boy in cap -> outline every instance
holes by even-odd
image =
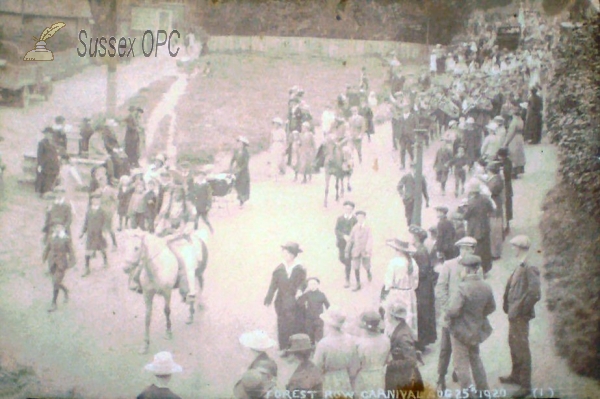
[[[351,265],[355,272],[356,286],[353,291],[361,290],[360,271],[361,264],[366,269],[369,283],[372,279],[370,260],[372,255],[373,243],[373,238],[371,228],[365,223],[366,215],[365,211],[360,210],[356,212],[357,222],[352,229],[346,246],[345,253],[346,258],[351,259]]]
[[[454,168],[455,188],[455,197],[458,198],[458,196],[464,194],[464,190],[466,178],[466,170],[468,166],[469,162],[465,154],[465,149],[462,145],[457,148],[456,155],[451,159],[450,166]]]
[[[188,194],[191,203],[193,203],[196,209],[196,219],[193,227],[198,230],[198,224],[200,217],[213,234],[214,230],[208,218],[208,214],[211,208],[212,204],[213,189],[206,179],[206,172],[202,170],[198,172],[198,176],[194,179]]]
[[[89,143],[91,138],[95,131],[91,125],[91,118],[85,117],[82,121],[80,128],[79,153],[80,157],[87,158],[89,155]]]
[[[453,157],[450,142],[451,144],[451,140],[445,138],[442,146],[437,151],[433,167],[436,172],[436,179],[441,185],[442,195],[445,195],[445,189],[450,167],[451,162]]]
[[[55,224],[61,224],[66,231],[67,235],[71,234],[70,229],[73,217],[73,207],[70,201],[66,200],[65,195],[65,190],[64,186],[56,186],[53,191],[55,195],[55,199],[49,207],[47,208],[45,222],[42,232],[45,233],[44,239],[44,243],[48,243],[48,238],[51,234]]]
[[[440,268],[438,280],[435,287],[435,293],[436,305],[441,311],[441,315],[440,322],[442,326],[441,336],[440,351],[438,363],[438,376],[437,389],[443,391],[446,389],[445,377],[447,373],[452,351],[452,347],[450,341],[450,333],[448,320],[446,314],[450,299],[456,292],[459,284],[462,280],[463,272],[463,265],[459,262],[463,257],[473,254],[478,241],[471,237],[464,237],[455,243],[460,252],[458,257],[445,261]]]
[[[68,300],[68,289],[62,283],[67,269],[75,265],[76,261],[71,239],[67,234],[63,225],[58,222],[53,225],[53,231],[52,235],[48,237],[46,246],[43,253],[42,260],[48,261],[49,271],[52,276],[53,288],[53,295],[52,304],[48,311],[53,313],[57,308],[56,302],[61,289],[64,293],[66,303]]]
[[[520,389],[512,395],[519,398],[531,395],[531,354],[529,346],[529,321],[535,317],[534,305],[541,299],[540,276],[539,268],[529,264],[528,257],[531,242],[527,236],[520,235],[513,238],[510,243],[514,250],[517,266],[508,280],[503,297],[503,311],[508,315],[509,325],[508,338],[512,362],[512,370],[509,376],[500,377],[500,382],[520,385]]]
[[[156,378],[156,383],[149,386],[143,392],[137,396],[137,399],[181,399],[181,397],[173,393],[168,387],[172,374],[179,373],[183,371],[181,366],[175,363],[170,352],[163,351],[156,354],[152,363],[146,365],[145,370],[154,374]]]
[[[437,229],[438,234],[437,245],[438,250],[442,253],[444,259],[451,259],[455,253],[454,244],[456,240],[455,236],[456,232],[453,223],[449,221],[447,216],[448,212],[448,208],[445,206],[437,206],[435,209],[437,213],[438,220]]]
[[[486,373],[479,352],[479,345],[491,335],[492,329],[487,318],[496,308],[493,292],[491,286],[483,281],[482,277],[477,273],[481,263],[481,258],[475,255],[466,255],[458,262],[464,266],[464,276],[455,293],[450,299],[450,303],[445,314],[449,321],[450,338],[453,355],[453,363],[461,390],[468,390],[472,383],[471,375],[472,373],[477,391],[489,390]]]
[[[357,218],[353,215],[355,204],[351,201],[345,201],[343,205],[344,207],[344,214],[337,218],[335,229],[336,241],[336,245],[338,249],[338,259],[345,267],[345,276],[346,280],[344,288],[349,288],[350,284],[351,262],[350,258],[346,257],[345,251],[348,239],[349,240],[352,229],[357,222]]]
[[[311,343],[315,344],[323,338],[323,321],[320,317],[324,310],[329,308],[330,304],[325,294],[321,292],[319,288],[320,284],[320,280],[316,277],[307,278],[307,289],[298,300],[298,306],[304,311],[305,330],[311,339]]]

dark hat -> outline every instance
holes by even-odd
[[[424,241],[427,237],[428,235],[426,231],[422,228],[419,226],[415,225],[411,225],[409,228],[409,233],[410,233],[416,236],[420,241]]]
[[[131,105],[128,107],[128,111],[131,112],[136,110],[137,109],[134,105]]]
[[[65,122],[65,118],[62,116],[58,116],[55,118],[55,122],[57,123],[61,123]]]
[[[502,147],[497,151],[497,155],[503,157],[507,157],[509,153],[509,149],[506,147]]]
[[[399,238],[392,238],[394,239],[390,239],[386,240],[386,245],[387,245],[399,251],[401,251],[407,253],[412,253],[416,252],[416,250],[408,241],[397,239]]]
[[[444,206],[436,206],[434,209],[437,211],[444,213],[442,214],[447,214],[449,210],[448,211],[448,207]]]
[[[455,243],[455,246],[469,246],[474,247],[477,245],[477,241],[475,238],[467,236],[466,236],[462,238]]]
[[[54,132],[52,128],[50,127],[45,127],[42,132],[45,134],[48,133],[52,133]]]
[[[355,203],[351,201],[345,201],[343,204],[343,206],[352,206],[350,207],[355,208]]]
[[[362,210],[358,210],[360,211],[357,211],[356,210],[355,215],[363,214],[361,215],[366,216],[366,212]]]
[[[486,164],[486,169],[494,172],[498,172],[500,169],[500,165],[502,165],[498,162],[490,162],[487,166]]]
[[[316,281],[319,285],[320,284],[320,280],[316,277],[311,277],[306,280],[307,283],[312,280]]]
[[[140,113],[144,113],[144,110],[140,107],[136,107],[136,111]]]
[[[285,249],[289,252],[297,256],[298,254],[303,252],[298,243],[289,241],[280,247],[284,249]]]
[[[381,317],[379,313],[374,311],[368,311],[362,313],[360,317],[361,321],[360,327],[372,331],[379,331],[379,325],[381,321]]]
[[[234,388],[234,393],[236,397],[259,397],[254,395],[260,395],[261,398],[267,390],[265,386],[264,381],[262,375],[257,369],[252,369],[245,372],[239,382]]]
[[[90,195],[90,199],[99,199],[101,198],[101,194],[99,193],[95,193]]]
[[[468,255],[464,257],[458,262],[462,265],[466,267],[470,267],[475,268],[479,267],[481,264],[482,260],[479,256],[475,255]]]
[[[406,318],[407,314],[407,309],[406,304],[401,301],[397,301],[391,305],[389,312],[391,316],[397,319],[402,318]]]
[[[289,337],[290,347],[285,351],[290,353],[311,351],[313,348],[310,338],[307,334],[295,334]]]
[[[91,118],[87,117],[85,117],[81,120],[84,122],[90,122],[91,120]]]

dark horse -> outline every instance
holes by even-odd
[[[327,207],[327,203],[330,179],[332,175],[335,177],[336,201],[344,195],[344,179],[347,178],[347,190],[351,192],[350,179],[353,171],[352,158],[352,150],[345,139],[336,141],[329,139],[319,149],[316,157],[317,161],[317,165],[324,167],[325,173],[325,191],[324,206]]]

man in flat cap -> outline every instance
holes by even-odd
[[[367,272],[368,281],[372,281],[371,267],[370,258],[371,260],[373,245],[373,238],[370,226],[365,223],[366,216],[366,212],[361,210],[356,212],[357,222],[352,229],[345,250],[345,257],[351,259],[351,265],[355,272],[356,284],[354,291],[361,290],[360,271],[361,266],[365,268]]]
[[[303,293],[306,288],[307,273],[305,268],[298,262],[297,257],[302,250],[297,242],[288,242],[281,246],[283,258],[283,261],[273,272],[270,285],[264,301],[264,306],[270,306],[275,296],[275,309],[277,316],[278,334],[279,348],[283,357],[287,355],[285,351],[289,346],[289,340],[290,336],[303,332],[304,326],[304,322],[302,318],[302,314],[297,303],[297,298]]]
[[[452,348],[450,340],[450,333],[448,320],[446,317],[446,312],[449,304],[449,300],[456,292],[459,284],[462,280],[463,270],[463,266],[460,262],[463,257],[473,254],[477,243],[476,239],[467,236],[454,243],[459,249],[460,253],[458,257],[445,261],[441,267],[435,290],[435,296],[436,304],[442,312],[440,321],[442,325],[440,351],[438,363],[438,376],[437,389],[443,391],[446,389],[445,377],[447,373],[452,352]]]
[[[534,305],[541,299],[540,278],[540,273],[537,267],[530,265],[528,258],[529,251],[531,244],[530,239],[526,236],[520,235],[513,238],[510,243],[514,250],[515,258],[517,266],[508,280],[503,297],[503,310],[508,315],[509,323],[509,344],[512,362],[512,370],[509,376],[499,378],[501,382],[520,385],[520,389],[512,397],[525,397],[531,393],[531,355],[528,338],[529,332],[529,321],[535,317]]]
[[[467,235],[477,240],[476,254],[482,258],[482,267],[484,275],[492,268],[491,247],[491,235],[490,219],[494,210],[491,201],[480,193],[481,189],[479,184],[473,184],[468,188],[469,198],[464,211],[464,217],[467,222]]]
[[[468,390],[472,383],[471,375],[472,373],[477,391],[489,390],[486,373],[479,354],[479,345],[491,335],[492,329],[487,318],[496,308],[493,292],[491,286],[483,281],[482,277],[477,273],[481,263],[481,258],[475,255],[466,255],[459,261],[464,267],[464,274],[463,281],[459,283],[456,291],[450,299],[450,303],[446,312],[449,322],[450,337],[453,354],[453,363],[461,390]]]
[[[336,241],[336,245],[338,249],[338,258],[345,267],[345,288],[350,288],[351,259],[346,257],[345,252],[346,246],[349,239],[352,229],[357,222],[357,220],[353,213],[354,213],[355,204],[351,201],[344,201],[344,214],[337,218],[335,229]]]
[[[429,207],[429,197],[427,191],[427,184],[424,176],[422,177],[420,187],[417,187],[415,176],[416,163],[413,163],[409,172],[402,177],[397,186],[397,190],[402,198],[405,210],[405,215],[408,227],[412,224],[414,206],[414,202],[417,195],[423,195],[426,202],[426,207]]]
[[[437,241],[437,249],[443,256],[443,260],[451,259],[455,253],[455,243],[456,239],[455,236],[456,232],[453,223],[447,218],[448,211],[448,207],[444,206],[437,206],[435,209],[437,213],[438,220],[437,229],[438,234]]]
[[[36,183],[35,185],[36,191],[40,194],[40,198],[45,193],[52,190],[60,171],[61,164],[58,150],[53,141],[53,135],[54,131],[51,127],[47,127],[43,130],[44,138],[38,142],[37,156]]]

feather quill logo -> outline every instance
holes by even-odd
[[[23,59],[25,61],[52,61],[54,58],[52,51],[51,51],[46,48],[46,44],[47,40],[51,38],[58,31],[63,28],[66,24],[62,22],[57,22],[51,26],[46,28],[41,35],[39,39],[34,37],[34,39],[36,42],[35,48],[27,53]]]

